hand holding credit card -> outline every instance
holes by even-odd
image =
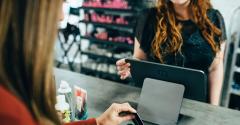
[[[135,125],[144,125],[144,124],[140,117],[137,113],[126,112],[122,112],[118,115],[122,116],[132,114],[136,117],[133,119],[132,120],[134,124]]]

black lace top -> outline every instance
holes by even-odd
[[[200,30],[196,24],[193,21],[189,20],[183,21],[177,20],[179,21],[177,22],[182,24],[181,34],[182,34],[183,41],[183,45],[181,49],[181,54],[171,54],[167,55],[164,59],[165,64],[174,65],[184,67],[201,70],[205,72],[208,76],[208,70],[215,56],[214,52],[213,52],[211,47],[202,35]],[[151,44],[153,40],[154,36],[156,32],[156,23],[157,25],[156,14],[157,14],[156,9],[146,9],[148,10],[144,10],[140,17],[139,17],[136,29],[136,37],[140,43],[140,48],[146,53],[148,61],[159,62],[155,57],[151,51]],[[220,42],[224,42],[226,39],[226,34],[224,21],[222,16],[219,11],[214,9],[210,9],[207,14],[212,23],[220,29],[221,29],[222,33],[222,34],[221,38],[215,38],[215,42],[220,46]]]

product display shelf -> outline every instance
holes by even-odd
[[[238,95],[236,96],[240,96],[240,91],[238,90],[239,91],[235,90],[231,90],[231,94]]]
[[[93,43],[100,44],[105,44],[109,45],[116,46],[129,49],[129,50],[133,50],[133,44],[124,43],[118,42],[109,41],[105,40],[101,40],[93,37],[87,36],[81,36],[82,39],[86,39]]]
[[[116,28],[128,30],[132,32],[134,27],[135,26],[131,24],[125,25],[127,24],[115,24],[105,23],[95,22],[82,20],[78,22],[88,24],[90,24],[101,27],[111,28],[116,29]]]
[[[238,20],[240,19],[240,7],[238,7],[234,12],[232,16],[231,23],[229,39],[230,42],[233,46],[233,51],[229,53],[232,53],[230,60],[227,61],[231,61],[230,67],[230,71],[224,74],[229,74],[228,77],[224,77],[228,79],[227,83],[228,85],[229,86],[225,89],[227,90],[226,97],[222,99],[225,101],[224,106],[234,109],[240,109],[240,105],[237,104],[240,104],[240,94],[239,89],[235,89],[233,88],[234,84],[231,83],[239,84],[240,82],[240,67],[237,65],[239,65],[240,55],[239,57],[240,51],[240,36],[235,34],[240,34],[239,29],[235,29],[240,26],[240,24]]]
[[[240,109],[240,105],[234,105],[240,103],[240,90],[234,90],[231,85],[231,84],[230,83],[229,91],[229,93],[227,95],[226,105],[224,105],[230,108],[236,109]],[[239,48],[238,49],[235,45],[235,52],[233,54],[233,58],[232,62],[231,71],[229,77],[229,83],[237,82],[238,84],[240,81],[239,82],[240,76],[236,75],[239,74],[240,74],[240,67],[237,66],[236,63],[239,59],[240,60],[239,56],[237,56],[238,53],[237,52]],[[232,101],[232,98],[234,97],[234,101]],[[237,102],[236,99],[236,98],[239,98]],[[230,95],[232,94],[236,95],[235,96]]]
[[[104,29],[107,31],[105,32],[110,32],[116,34],[120,34],[115,37],[121,37],[120,33],[121,34],[129,34],[125,37],[129,37],[134,40],[134,36],[135,28],[137,20],[136,16],[137,17],[142,8],[136,4],[141,3],[141,0],[136,0],[134,1],[130,0],[126,0],[128,3],[129,9],[123,8],[105,8],[85,6],[79,8],[84,11],[85,15],[93,12],[95,13],[99,13],[102,15],[118,16],[123,18],[127,17],[129,18],[125,18],[130,22],[126,24],[116,23],[103,23],[95,21],[89,20],[86,18],[80,21],[81,24],[85,24],[87,27],[89,24],[94,27],[92,28],[95,30],[99,28]],[[134,45],[129,44],[124,42],[115,42],[107,40],[103,40],[93,37],[93,35],[89,36],[83,35],[81,37],[81,42],[84,41],[88,40],[91,46],[91,44],[97,44],[100,46],[108,46],[104,49],[109,49],[109,46],[115,49],[118,51],[109,51],[113,54],[112,55],[120,53],[130,52],[133,53],[133,51]],[[81,73],[88,74],[90,74],[94,76],[102,78],[119,82],[131,82],[129,79],[122,81],[117,74],[112,75],[106,75],[110,73],[106,73],[99,71],[94,71],[94,70],[90,73],[91,69],[86,69],[81,63]],[[114,58],[114,56],[110,57],[104,55],[100,55],[95,53],[83,50],[81,50],[81,58],[84,55],[93,60],[97,61],[101,60],[101,62],[112,62],[109,64],[115,64],[118,59],[119,58]],[[86,32],[86,34],[90,34],[92,33]],[[105,76],[109,76],[110,77],[105,77]],[[114,37],[112,36],[110,35],[110,37]]]
[[[80,7],[80,9],[87,10],[91,10],[100,11],[107,12],[105,11],[111,12],[126,13],[130,13],[134,14],[135,12],[135,10],[131,9],[124,9],[110,8],[105,8],[91,7]]]
[[[104,55],[100,55],[96,53],[86,52],[87,51],[82,51],[81,53],[82,55],[86,55],[90,58],[94,59],[99,58],[97,59],[107,60],[107,61],[115,63],[118,59],[113,57],[109,57]]]

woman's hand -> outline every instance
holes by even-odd
[[[121,104],[117,104],[115,103],[111,105],[102,115],[97,118],[96,117],[97,125],[118,125],[125,121],[127,121],[133,119],[134,119],[134,115],[131,114],[123,116],[118,115],[122,112],[125,112],[136,113],[136,110],[131,107],[128,103]]]
[[[116,64],[118,72],[118,75],[120,75],[120,79],[124,80],[125,79],[130,76],[131,76],[130,71],[130,63],[128,63],[124,60],[126,59],[121,59],[117,61]]]

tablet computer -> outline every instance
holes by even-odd
[[[156,63],[152,62],[142,61],[134,59],[127,58],[126,61],[127,62],[131,64],[130,70],[132,78],[135,83],[136,87],[142,87],[144,79],[149,78],[161,80],[176,83],[181,84],[185,86],[184,98],[186,98],[199,101],[206,102],[208,101],[207,92],[207,83],[206,76],[204,72],[200,70],[191,69],[187,68],[174,66],[170,65]]]

